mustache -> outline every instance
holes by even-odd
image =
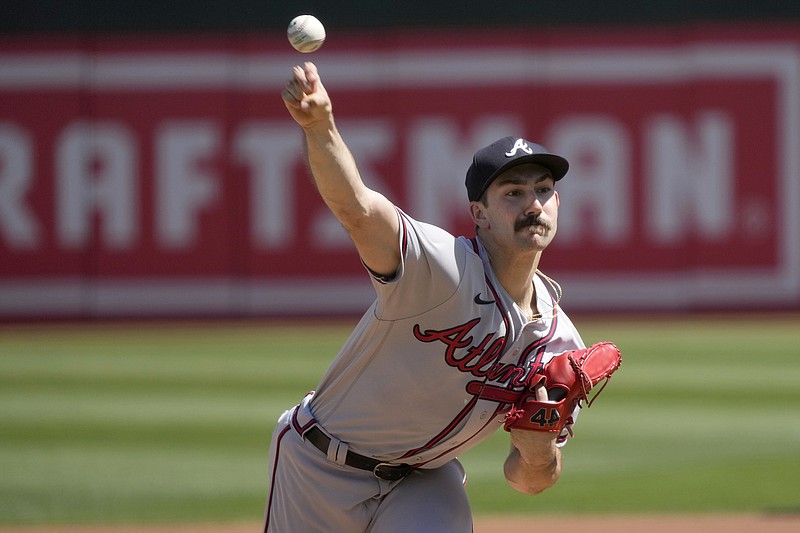
[[[540,226],[549,231],[551,228],[550,224],[548,223],[538,215],[529,215],[524,218],[516,222],[515,227],[515,231],[519,231],[525,228],[532,226]]]

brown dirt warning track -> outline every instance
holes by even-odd
[[[474,533],[520,533],[528,531],[557,531],[561,533],[582,532],[605,533],[797,533],[800,529],[800,514],[748,515],[624,515],[564,517],[538,517],[534,516],[520,517],[475,517]],[[6,528],[0,527],[0,533],[260,533],[262,525],[257,523],[218,524],[143,525],[123,525],[105,526],[91,525],[69,526],[23,526]]]

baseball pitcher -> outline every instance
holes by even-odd
[[[561,448],[570,436],[577,412],[597,383],[605,382],[620,364],[619,352],[610,342],[587,347],[560,305],[561,287],[538,269],[541,256],[556,234],[559,200],[555,187],[568,171],[568,161],[521,137],[507,137],[477,151],[465,177],[469,213],[476,228],[474,236],[454,236],[438,227],[418,221],[362,182],[355,162],[336,127],[331,102],[314,63],[296,66],[281,95],[288,111],[304,132],[309,164],[321,197],[350,235],[377,295],[313,392],[279,418],[270,447],[270,482],[263,531],[273,533],[344,532],[472,532],[471,512],[464,486],[466,475],[457,457],[502,427],[510,433],[510,450],[502,469],[511,488],[535,495],[556,483],[562,470]]]

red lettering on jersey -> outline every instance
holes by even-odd
[[[455,356],[456,351],[462,348],[468,347],[474,338],[467,336],[474,326],[480,322],[480,318],[476,318],[462,325],[447,329],[441,330],[427,330],[423,333],[420,329],[419,324],[415,324],[413,331],[416,338],[423,342],[430,342],[441,341],[448,347],[445,353],[445,360],[452,366],[458,365],[458,360]]]
[[[505,338],[498,338],[485,350],[480,358],[474,366],[470,368],[463,368],[462,371],[468,371],[477,377],[481,377],[487,375],[497,364],[498,359],[501,357],[503,347],[505,343]],[[483,344],[484,346],[486,341],[493,336],[488,335]]]
[[[527,381],[527,375],[529,371],[517,365],[510,363],[504,364],[497,364],[487,376],[490,381],[495,381],[503,383],[510,383],[516,386],[523,386]]]
[[[487,334],[479,344],[470,345],[474,338],[467,334],[481,321],[478,317],[462,325],[442,330],[428,330],[421,332],[418,324],[414,326],[414,334],[417,339],[423,342],[431,342],[440,341],[446,344],[445,360],[448,365],[458,368],[461,372],[470,373],[480,378],[489,372],[500,356],[504,345],[505,338],[501,337],[490,343],[495,335]],[[461,348],[467,348],[465,353],[459,357],[458,353]]]
[[[462,372],[471,374],[476,377],[485,377],[492,381],[510,384],[515,387],[525,386],[531,369],[514,363],[499,363],[505,343],[505,337],[494,338],[494,334],[488,334],[477,344],[472,344],[473,337],[468,334],[481,321],[478,317],[464,324],[441,330],[429,330],[421,331],[419,324],[415,325],[413,329],[414,336],[420,341],[428,343],[439,341],[446,345],[444,357],[446,363]]]

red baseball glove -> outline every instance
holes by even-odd
[[[603,389],[612,375],[621,365],[621,355],[617,347],[609,342],[602,342],[581,350],[570,351],[556,356],[544,366],[542,373],[533,378],[531,387],[514,404],[506,416],[503,427],[507,430],[518,429],[560,433],[566,427],[571,435],[572,413],[582,400],[588,408]],[[537,401],[533,388],[543,381],[548,394],[548,401]],[[589,401],[588,394],[599,382],[605,380],[603,384]]]

